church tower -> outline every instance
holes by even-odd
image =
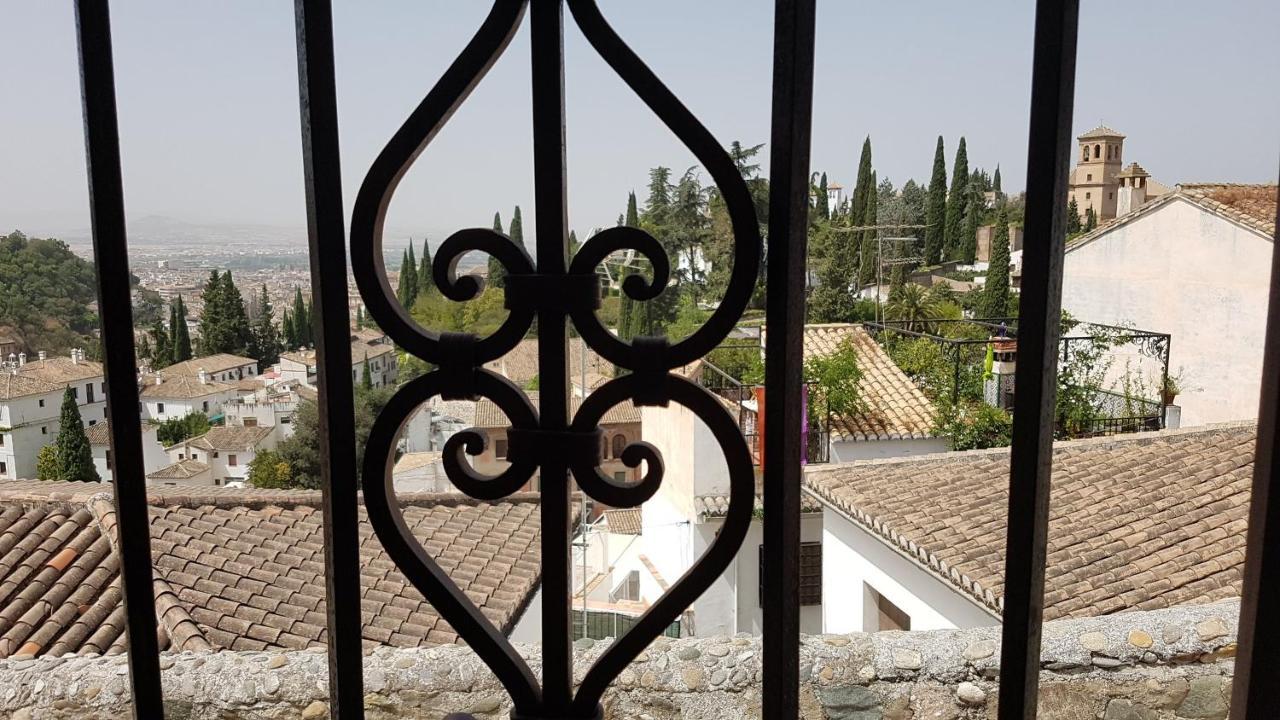
[[[1120,184],[1118,176],[1121,172],[1123,143],[1125,136],[1105,126],[1100,126],[1078,137],[1077,165],[1072,174],[1070,185],[1070,197],[1075,199],[1083,222],[1088,208],[1092,208],[1101,222],[1115,218],[1117,214],[1117,197]]]

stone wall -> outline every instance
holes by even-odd
[[[1040,700],[1042,720],[1171,720],[1177,718],[1226,718],[1239,604],[1233,602],[1050,623],[1045,627]],[[802,715],[807,720],[972,720],[995,718],[999,646],[998,628],[805,637],[801,649]],[[607,718],[650,720],[760,717],[760,638],[744,637],[659,639],[619,677],[605,700]],[[267,720],[327,717],[327,666],[324,652],[272,653],[236,652],[165,654],[162,663],[169,718]],[[507,696],[490,672],[464,647],[450,646],[422,650],[379,650],[365,660],[366,704],[370,720],[436,720],[453,711],[466,711],[483,720],[507,718]],[[71,718],[113,720],[127,716],[127,667],[122,656],[27,659],[0,661],[0,719],[27,720]],[[577,651],[579,674],[608,644],[580,640]],[[537,674],[540,670],[536,646],[521,647]]]

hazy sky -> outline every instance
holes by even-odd
[[[300,227],[304,223],[292,2],[119,0],[113,3],[118,97],[129,217],[164,215],[195,222],[261,223]],[[1001,168],[1006,189],[1024,185],[1033,16],[1031,0],[985,0],[981,2],[820,0],[813,166],[850,185],[863,136],[871,135],[879,178],[927,180],[936,135],[946,136],[949,169],[957,137],[967,135],[970,164]],[[1280,47],[1274,41],[1280,7],[1274,0],[1122,2],[1083,0],[1075,129],[1079,133],[1102,122],[1127,134],[1125,161],[1136,160],[1162,182],[1213,181],[1274,182],[1280,153]],[[87,201],[72,2],[0,0],[0,226],[41,234],[87,226]],[[532,167],[527,24],[486,79],[410,171],[392,203],[388,224],[392,231],[439,239],[460,226],[488,226],[496,209],[506,221],[517,202],[532,221]],[[768,140],[772,11],[767,0],[601,0],[614,27],[723,142]],[[338,89],[347,208],[367,167],[382,145],[465,43],[489,7],[478,0],[336,1]],[[570,219],[578,233],[615,222],[630,189],[643,193],[648,167],[661,164],[682,172],[694,160],[592,51],[568,20],[566,67]]]

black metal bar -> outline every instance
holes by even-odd
[[[325,550],[325,571],[328,638],[330,709],[334,720],[359,720],[364,718],[361,633],[357,472],[347,276],[334,67],[332,13],[329,0],[296,0],[295,4],[302,139],[311,271],[314,331],[316,336],[320,446]]]
[[[765,422],[763,563],[776,570],[763,594],[763,717],[780,720],[799,716],[799,570],[802,444],[800,430],[804,421],[801,407],[807,237],[815,23],[815,0],[777,0],[775,7],[769,234],[767,272],[767,321]]]
[[[563,0],[535,0],[530,11],[533,141],[535,188],[537,271],[544,275],[565,275],[568,266],[563,53]],[[559,599],[572,597],[569,546],[571,522],[568,468],[566,463],[544,463],[541,468],[541,515],[543,622],[543,711],[549,718],[566,715],[572,700],[571,603]],[[563,431],[569,427],[569,387],[567,353],[567,318],[561,309],[545,308],[538,311],[540,414],[542,430]]]
[[[1273,251],[1270,294],[1255,457],[1238,637],[1238,647],[1231,705],[1233,718],[1244,720],[1262,720],[1273,717],[1280,697],[1280,649],[1274,641],[1280,634],[1280,462],[1276,456],[1280,443],[1280,252]]]
[[[1055,404],[1058,343],[1061,326],[1061,293],[1065,243],[1065,216],[1070,157],[1069,152],[1074,94],[1078,0],[1038,0],[1036,10],[1026,203],[1026,232],[1031,241],[1024,248],[1015,408],[1012,432],[1010,492],[1005,574],[1005,607],[1003,612],[999,720],[1025,720],[1036,717]]]
[[[147,504],[131,302],[131,280],[128,259],[108,0],[77,0],[76,5],[77,30],[88,171],[90,210],[99,306],[106,311],[100,313],[107,410],[113,466],[113,481],[121,575],[129,645],[128,654],[134,719],[143,720],[163,717],[163,711],[149,529],[149,508]]]

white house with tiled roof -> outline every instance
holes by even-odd
[[[206,375],[168,377],[162,371],[153,375],[143,376],[140,397],[144,419],[159,422],[184,417],[192,413],[202,413],[212,418],[221,414],[223,405],[235,400],[240,393],[236,386],[211,380]]]
[[[13,361],[0,364],[0,478],[9,479],[35,476],[36,458],[40,448],[55,442],[60,426],[60,411],[64,390],[69,387],[76,399],[83,423],[89,428],[105,421],[105,387],[101,363],[86,359],[82,350],[74,349],[68,357],[46,358],[42,352],[36,360],[28,361],[26,354],[16,355]]]
[[[1182,389],[1175,402],[1180,407],[1182,426],[1256,418],[1259,400],[1263,344],[1277,208],[1277,185],[1214,185],[1184,185],[1070,243],[1065,255],[1062,306],[1073,315],[1108,325],[1130,324],[1171,335],[1170,369],[1183,372]],[[1158,377],[1146,380],[1158,390]]]
[[[114,460],[111,453],[110,442],[109,422],[105,420],[87,428],[87,436],[89,440],[95,468],[103,482],[111,482],[113,478]],[[170,464],[170,460],[157,436],[157,426],[142,422],[143,473],[149,474]]]
[[[256,360],[227,353],[219,353],[213,355],[198,357],[170,365],[162,369],[163,374],[170,377],[184,376],[197,377],[203,372],[211,380],[234,385],[240,380],[255,379],[258,375],[258,365]]]
[[[1230,599],[1240,595],[1257,426],[1252,422],[1062,442],[1054,444],[1044,602],[1045,620],[1075,618]],[[957,628],[999,624],[1002,611],[1009,477],[1009,448],[809,467],[804,478],[805,493],[822,507],[823,593],[842,601],[824,605],[822,632],[836,633]]]
[[[210,485],[225,485],[230,482],[246,482],[249,470],[248,466],[260,451],[275,449],[278,437],[273,426],[215,426],[203,435],[180,442],[164,449],[169,461],[175,463],[191,460],[206,464],[210,475]]]
[[[82,348],[73,348],[67,356],[47,357],[42,351],[36,360],[31,360],[20,364],[17,370],[19,374],[71,388],[82,418],[87,427],[106,418],[106,394],[105,377],[102,363],[87,359]]]
[[[384,333],[368,329],[356,330],[350,337],[352,365],[351,371],[353,384],[361,382],[366,360],[369,366],[373,387],[394,387],[398,374],[398,364],[394,345]],[[317,356],[316,349],[303,349],[282,353],[277,368],[281,380],[291,380],[314,386],[317,380]]]
[[[216,481],[212,474],[210,466],[206,463],[191,459],[184,459],[162,467],[146,475],[146,484],[172,487],[177,486],[187,486],[200,487],[218,485],[223,484]]]

